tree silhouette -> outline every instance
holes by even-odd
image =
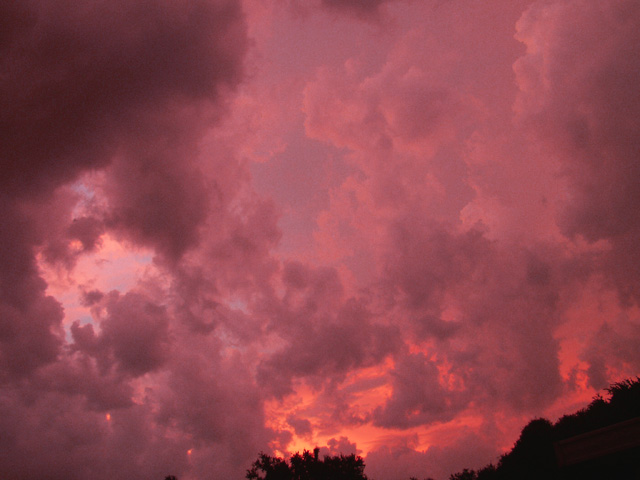
[[[365,466],[362,458],[353,454],[351,455],[326,456],[319,460],[319,449],[315,448],[312,455],[307,449],[302,454],[296,453],[287,461],[279,457],[273,457],[263,453],[259,454],[258,458],[247,471],[246,478],[250,480],[367,480],[364,470]]]
[[[477,471],[467,469],[451,475],[449,480],[500,480],[553,479],[574,480],[640,480],[640,447],[635,447],[609,454],[597,454],[592,458],[577,464],[561,467],[557,465],[554,443],[634,419],[640,418],[640,377],[612,384],[607,390],[608,400],[598,394],[588,406],[572,414],[563,416],[554,424],[543,418],[534,419],[525,426],[511,451],[501,456],[497,466],[491,464]]]
[[[547,419],[539,418],[531,421],[523,429],[519,438],[510,453],[502,457],[499,464],[499,468],[502,474],[508,478],[535,479],[543,478],[551,480],[559,477],[553,444],[553,425]]]
[[[289,465],[282,458],[270,456],[261,452],[258,458],[247,472],[246,477],[249,480],[292,480],[293,478]]]
[[[488,465],[477,471],[477,480],[492,480],[496,478],[497,478],[496,473],[496,468],[492,463]]]
[[[449,480],[475,480],[477,479],[477,475],[475,471],[474,470],[470,470],[465,468],[462,472],[459,472],[451,475]]]

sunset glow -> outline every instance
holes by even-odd
[[[0,475],[4,478],[102,480],[117,478],[241,479],[259,452],[284,456],[318,447],[322,455],[357,454],[364,458],[367,476],[376,480],[407,480],[411,477],[446,480],[452,472],[497,461],[532,417],[556,418],[584,407],[610,384],[640,374],[640,95],[640,3],[635,0],[267,0],[113,1],[35,0],[0,4],[0,126],[2,249],[0,256],[0,430]]]

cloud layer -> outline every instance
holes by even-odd
[[[557,416],[584,405],[600,387],[638,372],[639,313],[637,192],[640,103],[638,92],[640,8],[631,0],[504,1],[482,6],[472,2],[319,1],[304,7],[295,2],[161,1],[94,3],[36,0],[0,7],[1,192],[0,197],[0,405],[7,414],[0,421],[0,471],[15,479],[156,478],[240,478],[260,450],[280,454],[318,445],[325,454],[364,454],[369,476],[390,480],[412,476],[446,478],[452,471],[486,464],[510,446],[522,425],[533,416]]]

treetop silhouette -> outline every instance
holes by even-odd
[[[511,451],[501,456],[496,466],[491,464],[477,471],[466,469],[450,476],[450,480],[516,480],[537,479],[592,480],[605,478],[609,480],[617,480],[640,479],[640,445],[612,453],[607,452],[608,445],[592,445],[593,454],[583,462],[570,465],[558,465],[556,448],[563,443],[575,443],[576,439],[586,435],[592,438],[607,427],[618,432],[624,426],[630,422],[634,424],[640,416],[640,376],[613,384],[605,390],[610,398],[606,399],[598,394],[587,407],[576,412],[562,417],[554,424],[543,418],[534,419],[525,426]]]
[[[365,466],[362,458],[353,454],[349,455],[326,456],[322,459],[319,458],[319,449],[315,447],[313,454],[305,449],[302,454],[298,453],[291,456],[288,461],[280,457],[274,457],[260,452],[257,460],[253,464],[251,468],[247,470],[246,479],[251,480],[367,480],[364,470]]]

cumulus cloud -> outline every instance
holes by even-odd
[[[0,255],[0,280],[2,287],[0,295],[1,325],[0,332],[2,375],[3,380],[28,375],[40,366],[55,360],[59,352],[62,341],[61,324],[63,316],[63,310],[60,303],[46,293],[46,283],[40,278],[34,252],[37,235],[21,214],[19,205],[6,197],[1,200],[2,222],[4,226],[1,236],[4,247]]]
[[[200,166],[202,137],[224,113],[226,93],[241,81],[247,38],[243,13],[239,2],[222,0],[211,2],[129,2],[85,5],[75,1],[35,2],[0,6],[2,18],[0,97],[2,101],[0,162],[2,170],[3,253],[0,258],[2,288],[0,354],[3,407],[13,414],[4,424],[2,470],[14,478],[62,478],[157,477],[190,469],[187,451],[200,446],[204,451],[215,441],[228,451],[228,459],[216,458],[213,465],[231,475],[243,467],[230,461],[232,437],[251,444],[247,436],[262,438],[259,399],[250,393],[254,422],[242,427],[246,415],[228,414],[237,423],[199,441],[187,441],[174,422],[159,422],[159,402],[196,402],[186,391],[179,399],[153,397],[149,388],[163,373],[182,366],[172,350],[185,348],[172,334],[180,303],[157,297],[166,284],[154,279],[136,291],[104,293],[89,286],[79,300],[94,316],[89,322],[65,318],[61,303],[49,295],[39,267],[64,268],[73,287],[73,270],[79,258],[101,251],[105,233],[126,243],[153,249],[158,262],[172,269],[188,250],[196,246],[210,209],[221,204],[209,166]],[[237,405],[225,392],[234,387],[214,382],[207,393]],[[233,167],[217,171],[225,189],[236,188]],[[224,371],[216,356],[210,368]]]
[[[286,452],[301,445],[321,445],[322,454],[365,453],[368,474],[377,478],[440,477],[493,460],[525,417],[558,411],[562,393],[586,395],[638,367],[637,249],[638,52],[638,7],[630,0],[472,3],[463,8],[457,3],[322,0],[298,16],[283,2],[264,2],[260,7],[230,0],[183,2],[122,0],[88,5],[73,0],[35,1],[0,6],[1,179],[0,217],[0,406],[10,414],[0,419],[0,467],[12,478],[150,478],[173,474],[186,479],[241,476],[259,451]],[[116,247],[130,253],[125,265],[108,264],[109,250]],[[395,17],[375,33],[365,20],[379,20],[387,8]],[[132,282],[105,272],[109,269],[142,272]],[[308,239],[292,250],[279,242],[292,236]],[[296,174],[281,174],[296,161]]]
[[[278,349],[258,365],[258,381],[272,390],[277,397],[292,392],[292,381],[296,378],[306,378],[320,387],[328,379],[335,379],[351,370],[380,363],[385,357],[397,349],[399,344],[396,330],[390,326],[377,324],[364,303],[351,298],[343,298],[342,286],[334,269],[314,269],[297,263],[285,264],[283,279],[287,288],[283,300],[275,313],[272,329],[286,342],[284,348]]]
[[[33,351],[9,370],[27,370],[55,358],[60,341],[61,308],[57,302],[44,294],[46,284],[40,279],[35,264],[35,248],[45,243],[44,255],[50,262],[71,257],[67,244],[77,239],[83,251],[94,249],[103,230],[102,219],[91,216],[72,219],[70,202],[57,200],[46,210],[56,215],[43,221],[34,211],[51,204],[53,190],[87,170],[107,166],[114,154],[135,140],[146,142],[172,138],[178,145],[190,140],[181,133],[189,123],[193,129],[201,115],[193,111],[197,101],[217,102],[221,88],[234,85],[239,79],[245,42],[240,8],[232,2],[203,2],[180,7],[150,2],[141,5],[126,1],[118,4],[85,6],[62,2],[29,2],[18,6],[3,6],[2,76],[0,94],[4,106],[0,119],[3,135],[0,159],[2,170],[4,224],[12,228],[3,230],[4,256],[2,263],[5,329],[6,354]],[[144,219],[120,213],[117,218],[134,232],[141,227],[145,231],[132,237],[168,236],[159,226],[173,225],[194,206],[203,206],[174,196],[158,203],[159,189],[165,194],[172,189],[154,179],[155,174],[139,176],[135,190],[145,192],[145,198],[155,199],[155,212],[135,206],[137,212],[144,212]],[[199,213],[194,220],[187,220],[172,235],[185,237],[184,244],[159,239],[168,255],[178,256],[192,240],[193,223],[202,220]],[[126,162],[134,171],[142,160],[153,171],[157,164],[137,152],[127,156]],[[179,159],[173,159],[174,172],[162,174],[168,179],[184,177]],[[133,196],[121,189],[116,195],[124,203]],[[166,144],[162,154],[170,156],[179,152]],[[176,113],[193,110],[178,119]],[[150,181],[149,189],[139,188]]]
[[[438,368],[434,362],[430,362],[426,356],[419,354],[410,354],[399,360],[392,371],[392,394],[383,407],[378,407],[373,415],[374,422],[387,427],[403,427],[427,424],[436,421],[446,421],[456,414],[456,409],[452,404],[452,396],[440,385]]]
[[[168,327],[169,319],[165,306],[158,305],[138,294],[130,292],[121,298],[118,292],[113,292],[106,296],[103,303],[105,312],[100,324],[101,333],[96,337],[91,323],[81,327],[76,321],[70,329],[74,340],[74,345],[77,350],[95,357],[102,369],[107,370],[114,364],[118,370],[136,376],[141,375],[159,368],[169,355],[170,344]]]
[[[580,235],[592,242],[603,240],[611,242],[612,249],[604,260],[611,275],[623,294],[637,296],[638,286],[626,265],[635,263],[638,251],[629,244],[638,235],[637,200],[636,188],[639,172],[636,159],[638,147],[638,113],[640,106],[636,87],[640,58],[635,47],[640,40],[637,30],[632,26],[640,13],[636,2],[616,1],[593,4],[581,1],[532,4],[519,22],[517,36],[527,47],[527,53],[514,66],[520,90],[516,105],[519,120],[531,128],[539,138],[553,149],[571,186],[570,196],[559,225],[570,235]],[[584,51],[590,51],[588,58],[584,56]]]
[[[413,424],[440,421],[466,407],[471,400],[479,404],[493,405],[500,403],[517,410],[537,409],[552,402],[562,392],[562,381],[558,368],[558,345],[552,334],[559,320],[557,285],[563,271],[556,271],[536,253],[489,241],[480,231],[454,233],[444,226],[435,224],[421,227],[412,221],[392,227],[391,244],[404,246],[385,256],[386,275],[384,279],[386,290],[396,292],[391,300],[407,323],[407,340],[424,345],[429,356],[411,356],[396,365],[397,373],[393,373],[394,394],[380,414],[380,422],[406,427]],[[424,390],[413,387],[409,381],[413,372],[423,379]]]
[[[358,455],[362,452],[358,450],[356,444],[352,442],[351,443],[347,437],[342,436],[338,439],[332,438],[327,441],[327,446],[321,447],[319,451],[319,454],[321,457],[325,455],[334,456],[342,454],[343,455],[349,455],[353,454]]]

